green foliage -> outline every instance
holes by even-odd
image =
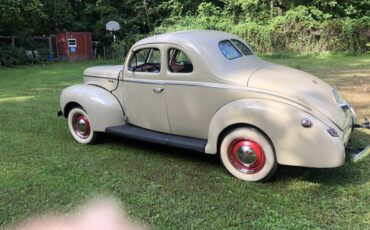
[[[8,66],[21,64],[26,62],[27,60],[25,55],[25,51],[23,48],[15,47],[17,48],[12,48],[8,46],[2,46],[4,47],[0,47],[1,50],[0,55],[0,66]]]
[[[120,58],[124,59],[126,57],[129,50],[133,44],[139,40],[144,38],[146,36],[142,34],[134,34],[129,36],[128,36],[124,39],[122,39],[112,44],[112,46],[113,50],[116,55],[116,58]]]
[[[286,11],[282,16],[276,16],[268,18],[264,20],[254,20],[249,16],[236,20],[230,16],[230,12],[224,10],[210,3],[201,3],[198,8],[195,15],[188,15],[181,17],[175,17],[165,20],[161,27],[157,27],[157,31],[162,32],[183,30],[190,29],[214,29],[227,31],[238,35],[249,42],[252,47],[258,52],[273,52],[314,53],[327,51],[334,52],[341,52],[362,53],[367,51],[366,43],[369,41],[370,18],[366,16],[358,19],[354,18],[334,18],[330,13],[325,13],[314,6],[305,6],[301,5]],[[262,5],[258,5],[259,1],[248,1],[241,4],[242,9],[251,8],[257,9]]]
[[[43,6],[40,0],[0,0],[0,35],[7,35],[16,34],[17,32],[28,31],[29,33],[33,33],[39,29],[42,22],[46,17],[46,15],[43,10]]]
[[[72,26],[74,18],[72,14],[72,7],[69,1],[67,0],[43,0],[43,11],[44,11],[46,15],[45,19],[42,24],[42,28],[40,28],[38,32],[47,33],[53,32],[51,33],[53,33],[62,31]]]
[[[73,31],[91,31],[95,41],[99,41],[101,46],[113,48],[113,53],[123,50],[124,53],[139,38],[161,32],[195,29],[210,29],[221,30],[237,34],[249,42],[257,52],[293,52],[297,53],[340,52],[362,53],[367,51],[366,43],[369,43],[370,19],[370,1],[366,0],[297,0],[293,1],[285,0],[147,0],[140,1],[132,0],[85,0],[81,1],[71,0],[0,0],[0,35],[15,35],[19,38],[52,34],[66,30]],[[119,42],[113,45],[112,35],[106,32],[105,25],[108,20],[114,20],[120,23],[122,29],[116,33]],[[25,41],[23,48],[29,49]],[[124,47],[118,47],[120,43]]]

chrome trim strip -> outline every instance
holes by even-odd
[[[164,84],[165,81],[163,80],[158,80],[146,79],[142,79],[128,78],[124,78],[122,81],[120,78],[120,81],[127,82],[135,83],[152,84]]]
[[[119,81],[136,83],[153,84],[177,85],[186,86],[204,87],[211,88],[223,89],[234,90],[244,90],[248,91],[261,93],[280,98],[290,101],[300,106],[305,108],[310,111],[312,110],[312,109],[301,103],[296,101],[295,100],[288,97],[285,97],[278,94],[261,89],[248,87],[244,87],[238,86],[228,85],[220,83],[213,83],[201,82],[187,81],[165,80],[140,79],[128,78],[124,78],[124,79]]]
[[[96,78],[106,79],[118,81],[116,80],[118,79],[114,78],[105,77],[95,76],[87,75],[83,75],[83,77]]]
[[[331,119],[324,114],[317,110],[314,110],[307,106],[297,101],[292,98],[283,96],[279,94],[268,91],[261,89],[249,87],[245,87],[229,85],[221,83],[213,83],[201,82],[187,81],[165,80],[142,79],[130,78],[124,78],[119,81],[136,83],[151,84],[177,85],[187,86],[204,87],[221,89],[236,90],[243,90],[265,94],[279,98],[289,101],[294,104],[303,108],[307,110],[305,112],[309,114],[319,120],[324,124],[329,127],[330,125],[319,117],[318,115],[326,117],[326,118],[342,131],[342,129]]]

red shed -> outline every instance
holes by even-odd
[[[92,36],[90,32],[63,32],[56,35],[57,44],[56,45],[58,58],[62,60],[93,60],[92,40]]]

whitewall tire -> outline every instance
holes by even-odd
[[[92,129],[92,125],[89,118],[88,114],[80,107],[75,107],[73,108],[72,108],[68,115],[68,126],[71,134],[76,141],[82,144],[93,144],[96,140],[97,136],[97,132],[96,132]]]
[[[277,165],[276,159],[273,147],[267,137],[255,128],[239,128],[234,130],[233,130],[227,134],[222,141],[220,148],[220,158],[225,168],[234,176],[242,180],[249,181],[263,181],[269,179],[274,173],[276,171]]]

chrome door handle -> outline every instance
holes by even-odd
[[[153,92],[158,93],[162,93],[160,92],[164,91],[164,88],[160,87],[156,88],[153,88]]]

